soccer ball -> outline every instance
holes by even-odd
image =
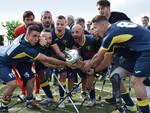
[[[65,51],[66,57],[66,62],[72,64],[73,64],[80,60],[81,58],[77,50],[73,49],[69,50],[67,50]]]

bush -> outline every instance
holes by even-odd
[[[15,28],[19,26],[20,25],[22,24],[18,21],[12,20],[14,21],[7,21],[3,23],[1,23],[6,29],[7,33],[6,31],[6,36],[8,40],[13,40]]]

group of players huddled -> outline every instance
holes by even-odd
[[[48,106],[52,103],[54,99],[49,83],[48,79],[45,73],[45,70],[49,70],[56,74],[59,79],[60,83],[58,83],[59,95],[60,101],[63,100],[66,93],[63,88],[68,92],[68,96],[72,98],[72,91],[75,82],[79,83],[78,79],[80,76],[82,83],[81,94],[83,98],[89,96],[88,105],[92,106],[96,104],[95,75],[102,72],[106,73],[107,69],[111,66],[110,81],[112,83],[113,93],[112,99],[106,99],[106,101],[115,104],[119,110],[122,106],[122,98],[127,109],[132,112],[136,112],[137,108],[129,94],[123,82],[123,77],[132,75],[132,81],[137,99],[137,104],[142,113],[150,113],[149,107],[149,103],[144,83],[149,82],[148,78],[150,74],[149,68],[150,50],[150,31],[143,27],[131,22],[131,20],[124,13],[118,12],[111,12],[110,7],[110,2],[107,0],[98,0],[97,5],[100,15],[95,16],[90,23],[90,30],[85,30],[85,20],[82,18],[78,18],[74,21],[73,16],[69,15],[67,18],[62,15],[57,16],[55,22],[53,21],[51,11],[43,11],[41,15],[41,22],[34,21],[35,17],[33,11],[25,11],[23,14],[23,24],[17,27],[14,34],[14,41],[7,47],[3,47],[3,52],[0,52],[0,78],[5,82],[7,86],[4,91],[0,104],[0,112],[7,112],[9,103],[10,103],[15,88],[19,86],[21,90],[24,99],[28,108],[33,108],[35,107],[33,92],[35,82],[36,84],[35,94],[39,94],[40,88],[41,87],[47,98],[39,102],[42,105]],[[66,56],[65,51],[69,50],[75,48],[83,59],[74,64],[70,64],[66,62]],[[61,108],[65,107],[64,101],[58,105]]]

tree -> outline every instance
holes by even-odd
[[[15,28],[19,26],[20,25],[21,25],[20,21],[19,21],[11,20],[13,21],[8,21],[0,23],[3,25],[1,26],[4,26],[7,32],[6,31],[6,36],[9,41],[12,41],[13,40]]]

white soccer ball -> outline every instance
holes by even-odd
[[[65,51],[66,55],[66,62],[72,64],[73,64],[80,60],[81,58],[77,50],[73,49]]]

